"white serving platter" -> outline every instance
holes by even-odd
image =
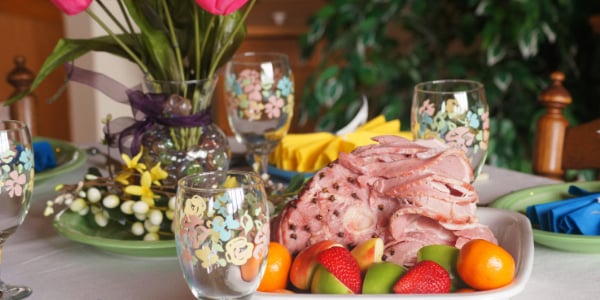
[[[479,207],[477,210],[477,215],[481,223],[488,225],[495,235],[500,245],[510,252],[515,259],[516,265],[516,275],[513,281],[510,285],[495,290],[472,292],[474,293],[455,293],[434,295],[430,294],[426,295],[397,295],[393,294],[371,295],[339,295],[305,294],[257,293],[251,299],[256,300],[271,299],[296,300],[330,299],[351,300],[357,299],[364,300],[401,299],[438,299],[449,300],[472,299],[508,299],[513,296],[519,294],[525,287],[531,274],[533,266],[534,244],[531,226],[529,220],[523,215],[517,212],[510,211],[493,208]]]

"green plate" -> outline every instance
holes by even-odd
[[[156,241],[149,241],[135,240],[133,235],[117,226],[108,226],[100,229],[90,226],[87,219],[69,210],[64,210],[55,216],[53,224],[54,228],[62,235],[71,240],[96,247],[109,252],[131,256],[152,257],[176,256],[176,248],[174,240]]]
[[[587,182],[582,182],[558,184],[547,185],[515,191],[497,199],[489,205],[492,207],[510,210],[520,212],[524,214],[527,207],[535,204],[546,203],[564,199],[570,197],[567,193],[569,186],[574,185],[590,191],[600,191],[600,181],[591,181]],[[534,241],[542,245],[552,248],[564,251],[584,253],[600,253],[600,236],[588,236],[572,234],[557,233],[536,229],[532,229]]]
[[[86,152],[65,141],[47,138],[36,137],[32,138],[34,142],[47,141],[52,147],[54,149],[57,166],[53,168],[42,171],[35,174],[35,183],[40,183],[48,179],[74,170],[84,164],[87,157]]]

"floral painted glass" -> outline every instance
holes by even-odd
[[[236,55],[227,64],[225,74],[226,74],[225,91],[229,124],[236,137],[237,141],[245,145],[257,163],[255,171],[261,174],[266,174],[268,165],[268,156],[275,147],[288,132],[294,111],[294,81],[288,58],[285,54],[277,53],[265,53],[253,52]]]
[[[17,229],[21,225],[29,210],[31,197],[33,192],[34,178],[34,154],[29,130],[26,124],[20,121],[8,120],[0,121],[0,262],[2,259],[2,249],[6,241]],[[0,299],[22,299],[30,295],[32,291],[29,287],[6,284],[0,279]]]
[[[449,145],[463,150],[471,162],[473,168],[474,176],[477,177],[486,159],[489,139],[489,110],[483,83],[467,80],[436,80],[417,84],[414,89],[411,113],[411,131],[415,139],[439,139]]]
[[[221,171],[187,176],[178,181],[177,198],[173,225],[179,262],[185,278],[194,296],[199,299],[247,299],[256,291],[264,272],[270,236],[267,197],[263,181],[255,172]]]

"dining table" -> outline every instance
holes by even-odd
[[[61,235],[53,228],[53,216],[43,216],[47,201],[55,198],[54,186],[63,183],[75,183],[81,179],[89,166],[103,166],[104,158],[98,155],[89,155],[85,163],[76,169],[35,184],[30,210],[24,222],[4,245],[1,268],[3,282],[30,286],[33,292],[29,299],[194,299],[184,279],[176,256],[158,257],[143,257],[132,255],[117,254],[71,240]],[[600,254],[579,253],[556,250],[536,243],[534,249],[534,258],[532,272],[523,290],[510,299],[598,299],[600,292]],[[480,199],[479,205],[485,206],[503,195],[525,188],[560,183],[547,178],[486,165],[474,185]],[[322,295],[310,295],[314,299],[327,298]]]

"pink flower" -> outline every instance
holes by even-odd
[[[24,174],[20,174],[15,170],[14,170],[9,174],[10,178],[6,182],[6,188],[9,193],[9,196],[12,197],[17,196],[17,197],[22,195],[23,191],[23,186],[26,182],[26,175]]]
[[[283,99],[279,98],[278,99],[275,95],[271,95],[269,98],[269,102],[265,105],[265,111],[266,111],[269,118],[279,118],[281,114],[281,108],[283,107],[284,103]]]
[[[261,93],[262,89],[260,75],[259,71],[248,69],[244,69],[246,70],[241,71],[239,75],[238,81],[241,87],[243,92],[247,94],[249,100],[253,101],[262,102],[262,97]]]
[[[207,11],[215,15],[228,15],[236,11],[246,4],[248,0],[194,0],[198,5]]]
[[[448,145],[463,150],[466,154],[468,151],[468,147],[472,147],[475,137],[475,135],[471,132],[470,132],[469,128],[462,126],[463,127],[458,127],[452,130],[446,134],[445,139]]]
[[[56,6],[62,11],[68,15],[75,15],[87,9],[91,4],[93,0],[51,0],[52,3]]]

